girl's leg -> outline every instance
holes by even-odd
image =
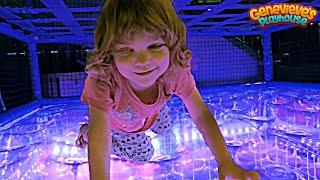
[[[76,145],[79,147],[85,147],[86,143],[87,145],[88,139],[88,135],[87,137],[88,131],[89,129],[88,124],[85,124],[81,125],[81,126],[79,130],[79,134],[78,137],[76,141]]]
[[[128,160],[139,162],[145,162],[149,161],[152,157],[154,153],[154,149],[152,144],[151,143],[151,139],[150,137],[145,135],[145,133],[130,133],[120,132],[112,130],[112,149],[111,153]]]
[[[151,128],[151,130],[155,133],[159,134],[163,134],[169,132],[172,128],[173,125],[172,118],[169,113],[169,108],[165,105],[160,109],[160,113],[157,119]]]
[[[154,149],[152,144],[151,143],[151,138],[143,133],[130,133],[120,132],[112,130],[112,146],[111,153],[125,159],[133,161],[141,162],[145,162],[150,160],[154,153]],[[87,135],[88,131],[88,124],[84,124],[80,127],[79,134],[79,135],[76,141],[76,145],[80,147],[85,147],[88,141]]]

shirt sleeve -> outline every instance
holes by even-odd
[[[110,82],[107,82],[99,80],[90,75],[90,72],[85,81],[84,87],[80,100],[86,104],[90,107],[91,106],[101,110],[106,111],[110,109],[113,105],[114,101],[114,97],[111,92],[112,90],[111,86],[112,86]]]
[[[191,73],[191,68],[189,67],[179,67],[175,70],[177,70],[176,74],[178,78],[178,80],[176,86],[176,90],[175,94],[181,98],[183,99],[185,97],[189,96],[194,89],[195,87],[196,89],[196,84],[193,76]]]

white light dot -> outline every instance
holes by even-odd
[[[235,135],[235,131],[232,129],[231,131],[231,135]]]
[[[226,136],[228,136],[228,130],[226,129],[223,130],[223,135]]]
[[[72,155],[76,155],[78,152],[77,148],[74,146],[73,146],[70,151],[71,156]]]
[[[184,132],[184,140],[186,141],[190,140],[189,139],[187,132]]]
[[[177,132],[175,135],[176,141],[179,145],[181,142],[181,137]]]
[[[58,155],[60,152],[60,147],[56,145],[55,145],[53,149],[53,153],[54,155]]]
[[[63,147],[62,153],[66,155],[69,153],[69,149],[66,145],[65,147]]]
[[[194,131],[191,132],[192,140],[197,140],[197,133]]]
[[[253,144],[253,147],[257,147],[257,144]]]

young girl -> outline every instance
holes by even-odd
[[[219,178],[224,179],[228,176],[238,179],[259,179],[258,172],[246,172],[234,163],[229,153],[216,121],[201,98],[190,70],[191,52],[186,46],[186,26],[181,22],[173,8],[171,0],[108,0],[103,7],[94,34],[95,50],[88,58],[86,69],[88,73],[81,100],[89,105],[89,124],[81,127],[79,136],[76,142],[78,146],[83,146],[86,141],[88,142],[89,170],[91,179],[110,179],[110,153],[115,154],[123,158],[134,161],[147,161],[153,156],[153,147],[151,143],[151,138],[145,135],[144,131],[150,129],[156,133],[164,133],[170,130],[172,123],[165,104],[174,94],[180,97],[185,104],[196,126],[202,134],[212,152],[215,156],[219,165]]]

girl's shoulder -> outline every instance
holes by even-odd
[[[119,84],[121,80],[121,78],[119,74],[113,67],[109,67],[99,71],[91,71],[87,72],[88,74],[88,78],[92,79],[95,83],[104,84],[109,86],[109,88],[114,88],[116,84]]]
[[[165,94],[175,94],[181,97],[187,95],[194,89],[195,85],[195,81],[193,76],[191,73],[191,66],[178,64],[172,64],[168,69],[165,74],[161,77],[160,81],[163,85],[164,86]]]
[[[186,75],[191,72],[191,67],[190,62],[186,62],[182,63],[178,62],[177,62],[170,64],[170,65],[168,69],[163,75],[163,77],[162,77],[165,82],[168,82],[170,80],[177,80],[181,78],[185,75]]]

